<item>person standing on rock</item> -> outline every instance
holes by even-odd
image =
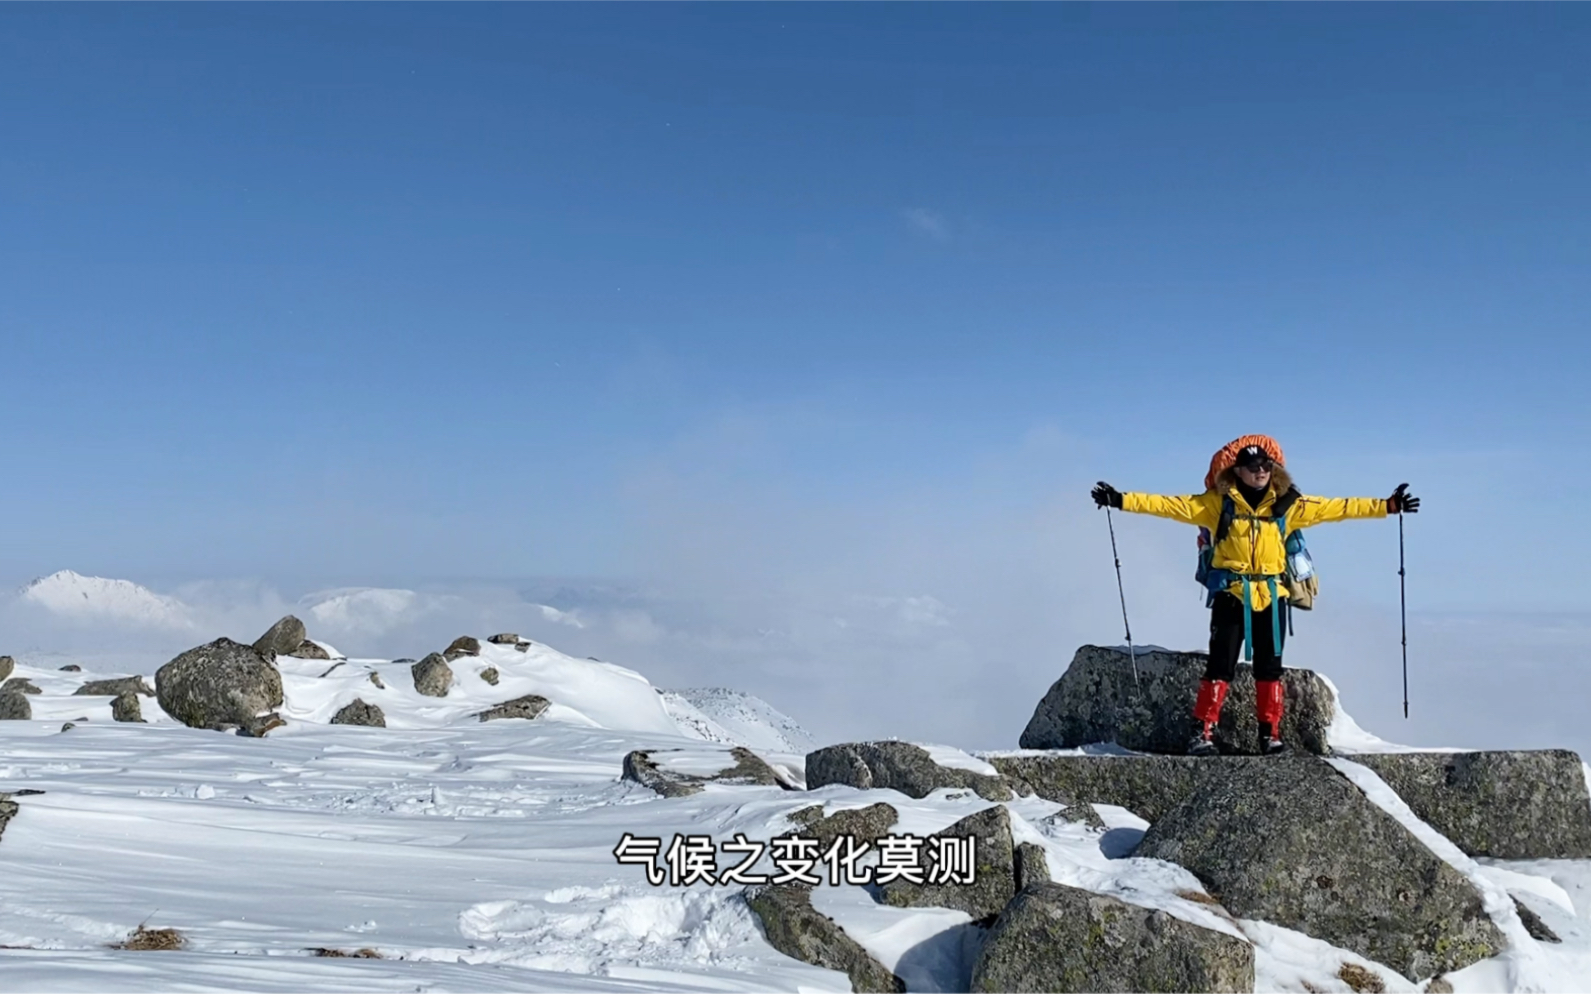
[[[1245,644],[1253,661],[1261,750],[1268,754],[1284,751],[1280,730],[1284,699],[1281,654],[1287,597],[1288,537],[1309,526],[1350,519],[1383,518],[1390,514],[1418,512],[1419,502],[1402,483],[1389,498],[1327,498],[1301,495],[1286,470],[1282,447],[1267,435],[1247,435],[1230,442],[1213,456],[1202,495],[1174,496],[1119,492],[1102,481],[1090,493],[1098,506],[1168,518],[1208,530],[1210,536],[1211,618],[1208,664],[1192,711],[1199,727],[1187,751],[1196,756],[1216,753],[1213,732],[1235,673],[1239,651]]]

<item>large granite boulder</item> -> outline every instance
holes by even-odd
[[[811,904],[811,887],[795,884],[775,884],[748,888],[745,895],[748,906],[757,918],[768,941],[775,949],[802,962],[846,973],[855,992],[905,992],[904,982],[869,954],[832,919],[816,910]]]
[[[666,797],[681,797],[699,793],[707,783],[787,787],[769,764],[750,750],[739,746],[722,751],[722,766],[717,772],[703,773],[703,750],[635,750],[624,756],[621,779],[638,783]],[[676,765],[682,761],[691,769],[687,772]],[[710,760],[705,765],[709,770],[713,764]]]
[[[1026,749],[1058,749],[1111,741],[1134,751],[1181,754],[1196,731],[1192,708],[1208,658],[1206,653],[1139,649],[1134,657],[1123,649],[1081,646],[1065,673],[1050,687],[1021,735],[1020,746]],[[1327,754],[1326,731],[1335,712],[1334,696],[1325,682],[1310,670],[1286,669],[1283,676],[1286,698],[1281,738],[1292,751]],[[1252,754],[1259,752],[1252,666],[1240,663],[1214,737],[1223,753]],[[1135,683],[1133,668],[1135,658],[1139,678]]]
[[[253,644],[253,648],[268,660],[278,656],[292,655],[305,640],[307,635],[304,623],[291,614],[277,621]]]
[[[274,665],[255,648],[222,638],[180,654],[157,671],[155,680],[157,701],[169,716],[191,727],[225,730],[234,728],[260,735],[271,722],[261,720],[283,703],[282,680]]]
[[[1395,968],[1413,981],[1464,967],[1502,951],[1505,939],[1484,911],[1480,892],[1329,764],[1310,757],[1276,757],[1264,762],[1228,764],[1223,776],[1202,778],[1191,796],[1152,824],[1133,855],[1170,860],[1192,871],[1229,912],[1238,917],[1262,920],[1304,933]]]
[[[478,717],[481,722],[504,719],[535,719],[549,707],[551,702],[546,698],[532,693],[514,699],[505,701],[479,713]]]
[[[1131,905],[1111,897],[1051,882],[1037,882],[1026,888],[1009,903],[988,934],[973,970],[971,990],[993,992],[1251,992],[1255,984],[1253,945],[1242,939],[1178,919],[1162,911]]]
[[[127,694],[147,696],[155,696],[155,691],[150,688],[142,675],[136,675],[125,677],[88,681],[75,690],[73,695],[104,696],[118,697]]]
[[[1373,770],[1409,805],[1410,809],[1469,855],[1506,859],[1591,859],[1591,804],[1580,756],[1569,750],[1531,750],[1445,753],[1411,752],[1356,755],[1348,758]]]
[[[449,662],[453,661],[464,656],[479,656],[481,652],[481,645],[479,640],[471,636],[461,636],[456,639],[445,649],[443,654]]]
[[[1005,806],[997,804],[964,818],[926,838],[923,851],[924,882],[920,884],[898,878],[881,884],[883,902],[896,907],[945,907],[967,912],[975,920],[990,919],[999,914],[1016,892],[1016,870],[1010,816]],[[954,882],[947,876],[936,879],[935,839],[965,839],[973,839],[973,849],[970,882]]]
[[[990,755],[985,758],[1021,793],[1029,793],[1067,805],[1103,803],[1123,807],[1152,822],[1192,794],[1199,776],[1226,768],[1229,764],[1262,761],[1260,757],[1195,757],[1156,755],[1107,756],[1036,753],[1008,755]]]
[[[936,763],[926,749],[912,743],[890,740],[828,746],[807,754],[805,762],[806,785],[809,790],[830,784],[840,784],[861,789],[894,789],[912,798],[922,798],[942,787],[970,789],[987,800],[1004,801],[1013,799],[1012,791],[1000,777]]]
[[[0,693],[0,720],[31,720],[32,716],[31,704],[25,695],[19,692],[12,691]]]
[[[422,695],[436,697],[445,697],[454,680],[454,676],[446,658],[441,653],[431,653],[411,666],[411,674],[416,692]]]

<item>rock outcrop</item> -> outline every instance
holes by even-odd
[[[1259,757],[1233,757],[1201,758],[1156,755],[1114,756],[1030,754],[1026,755],[991,755],[986,758],[1020,793],[1029,793],[1068,805],[1102,803],[1125,808],[1152,822],[1191,795],[1199,778],[1239,763],[1260,761]]]
[[[276,716],[268,713],[283,703],[282,680],[274,665],[253,647],[222,638],[180,654],[156,672],[156,696],[165,713],[190,727],[223,730],[235,728],[250,734],[263,734]]]
[[[411,672],[416,692],[424,696],[445,697],[454,680],[453,674],[444,655],[439,653],[431,653],[411,666]]]
[[[307,634],[304,623],[291,614],[280,619],[253,643],[253,648],[268,660],[272,660],[277,656],[293,655],[300,645],[306,640]]]
[[[3,681],[10,677],[15,667],[15,663],[14,658],[8,655],[0,656],[0,681]]]
[[[503,719],[535,719],[550,706],[550,701],[544,697],[532,693],[499,704],[478,714],[481,722]]]
[[[0,720],[32,720],[32,710],[31,705],[26,696],[18,692],[2,692],[0,696]]]
[[[1050,882],[1038,882],[1022,890],[1004,910],[987,936],[973,971],[971,990],[993,992],[1250,992],[1255,984],[1253,946],[1245,940],[1177,919],[1162,911],[1135,906],[1107,896]]]
[[[498,685],[500,678],[499,670],[495,667],[485,667],[478,674],[483,681],[492,686]]]
[[[816,839],[821,850],[826,851],[840,835],[847,835],[874,846],[879,838],[888,834],[898,819],[898,811],[891,805],[880,802],[860,808],[843,809],[824,816],[824,805],[814,805],[796,810],[786,817],[799,828],[793,834]]]
[[[289,655],[299,658],[322,660],[332,660],[331,654],[319,644],[306,638]]]
[[[870,955],[831,918],[818,912],[811,904],[811,888],[802,885],[778,884],[749,888],[746,893],[747,904],[757,918],[769,943],[782,953],[805,963],[843,972],[849,977],[854,992],[905,992],[904,982]]]
[[[515,633],[499,633],[489,637],[488,642],[499,645],[516,645],[522,641],[521,637]]]
[[[914,798],[921,798],[942,787],[970,789],[987,800],[1005,801],[1013,798],[1011,788],[998,776],[937,764],[923,747],[911,743],[891,740],[833,745],[813,751],[806,756],[805,771],[807,790],[831,784],[840,784],[861,789],[893,789]]]
[[[116,696],[111,703],[111,711],[113,720],[118,722],[135,723],[145,723],[141,710],[141,704],[137,694],[129,692]]]
[[[1018,845],[1014,851],[1014,887],[1018,893],[1037,883],[1049,882],[1051,878],[1047,857],[1042,847],[1029,841]]]
[[[1375,771],[1408,805],[1414,814],[1450,839],[1467,855],[1507,859],[1591,859],[1591,803],[1580,757],[1568,749],[1442,753],[1384,753],[1346,757]]]
[[[1112,741],[1134,751],[1181,754],[1195,731],[1191,710],[1207,660],[1207,654],[1140,649],[1133,658],[1126,650],[1085,645],[1078,650],[1066,672],[1049,688],[1019,739],[1022,749],[1059,749]],[[1289,669],[1284,672],[1286,707],[1282,724],[1282,738],[1291,751],[1327,754],[1326,730],[1335,712],[1334,696],[1325,682],[1310,670]],[[1223,753],[1251,754],[1258,753],[1253,667],[1240,663],[1214,737]],[[1135,658],[1139,678],[1135,681],[1133,667]]]
[[[330,724],[364,726],[385,728],[386,724],[383,710],[379,706],[357,699],[337,711],[330,721]]]
[[[13,693],[35,695],[42,694],[42,689],[25,677],[17,676],[9,679],[0,685],[0,694]]]
[[[86,682],[74,691],[74,695],[119,697],[125,694],[148,696],[155,696],[155,691],[150,688],[142,675],[135,675],[126,677],[105,679]]]
[[[11,794],[0,793],[0,837],[3,837],[5,829],[9,823],[18,813],[19,809],[17,803],[11,799]]]
[[[898,907],[944,907],[965,911],[975,920],[990,919],[999,914],[1016,893],[1016,867],[1009,812],[1003,805],[997,804],[964,818],[926,838],[923,850],[924,884],[897,879],[882,883],[881,888],[884,903]],[[973,838],[973,857],[971,882],[934,882],[937,867],[935,839],[958,839]]]
[[[667,767],[668,753],[681,750],[634,750],[623,759],[621,779],[638,783],[666,797],[681,797],[699,793],[707,783],[720,783],[736,785],[786,786],[767,763],[748,749],[738,746],[724,751],[724,769],[708,775],[681,772]]]
[[[1152,824],[1133,855],[1168,860],[1189,868],[1233,916],[1262,920],[1301,932],[1396,968],[1412,981],[1463,967],[1501,952],[1505,940],[1484,911],[1481,895],[1465,877],[1439,858],[1328,763],[1308,757],[1277,757],[1264,762],[1228,764],[1224,776],[1204,778],[1190,797]]]
[[[478,639],[470,636],[461,636],[456,639],[444,650],[443,654],[448,661],[453,661],[464,656],[478,656],[481,652],[481,645]]]

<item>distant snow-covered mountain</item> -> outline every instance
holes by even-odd
[[[815,748],[815,740],[801,725],[760,698],[747,693],[726,688],[693,688],[689,689],[661,691],[665,708],[685,733],[709,741],[741,745],[754,749],[785,753],[806,753]]]
[[[107,621],[154,628],[187,629],[194,627],[191,608],[176,598],[156,593],[132,581],[81,575],[71,570],[63,570],[35,580],[22,589],[20,597],[23,602],[42,608],[54,615],[74,620]]]

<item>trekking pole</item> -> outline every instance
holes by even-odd
[[[1405,570],[1403,512],[1400,505],[1398,516],[1399,523],[1400,583],[1400,616],[1402,643],[1403,710],[1406,721],[1409,713],[1408,687],[1407,645]]]
[[[1126,638],[1137,692],[1141,697],[1141,684],[1136,664],[1136,656],[1130,629],[1122,581],[1121,566],[1115,538],[1110,505],[1105,506],[1110,534],[1113,556],[1118,584],[1118,591],[1121,604]]]

